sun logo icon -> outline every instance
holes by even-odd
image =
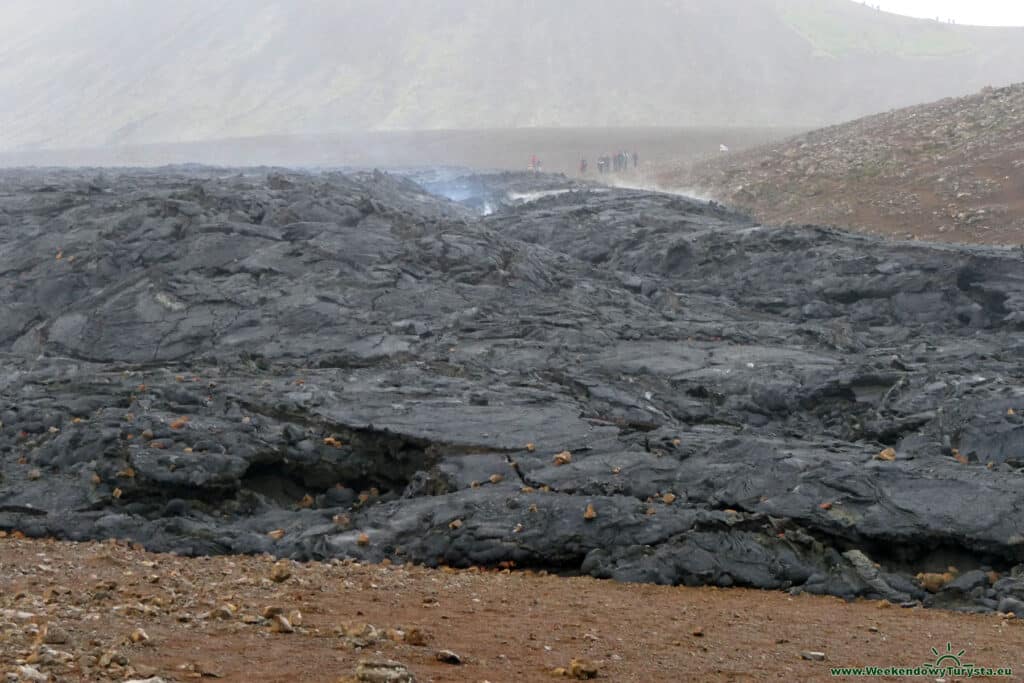
[[[955,667],[960,668],[968,668],[973,667],[973,664],[963,664],[960,659],[965,653],[964,648],[954,654],[951,643],[948,641],[943,652],[934,647],[930,650],[936,658],[934,665],[937,668]]]

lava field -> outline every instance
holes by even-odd
[[[1024,611],[1024,250],[890,241],[818,227],[771,228],[720,206],[668,194],[600,187],[553,176],[353,173],[175,167],[149,170],[0,170],[0,530],[75,540],[117,538],[187,555],[267,553],[302,560],[331,558],[535,569],[637,582],[783,589],[974,611]]]

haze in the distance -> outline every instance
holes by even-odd
[[[3,0],[0,13],[0,154],[41,150],[193,142],[274,136],[314,136],[360,131],[726,126],[806,128],[834,123],[889,109],[1024,80],[1024,29],[970,27],[897,16],[851,0],[439,0],[174,0]]]

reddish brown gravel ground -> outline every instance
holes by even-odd
[[[587,660],[597,669],[599,681],[829,681],[831,666],[883,665],[916,666],[933,659],[931,647],[965,649],[964,661],[986,666],[1024,666],[1024,623],[1008,616],[979,616],[772,592],[635,585],[525,573],[438,570],[335,562],[302,564],[265,557],[186,558],[148,553],[119,543],[71,543],[17,539],[9,535],[0,540],[0,675],[35,670],[55,681],[145,679],[251,681],[339,681],[353,675],[359,660],[383,658],[403,663],[421,681],[525,682],[559,680],[558,667],[569,668],[573,659]],[[274,632],[274,619],[263,619],[267,607],[279,608],[292,623],[292,633]],[[463,659],[460,666],[437,661],[439,650],[451,650]],[[825,653],[823,662],[801,658],[808,651]]]
[[[675,162],[655,165],[648,171],[648,185],[709,197],[749,211],[755,217],[770,224],[829,225],[900,239],[1007,245],[1024,245],[1024,85],[1012,86],[879,114],[744,151],[718,155],[698,163]]]

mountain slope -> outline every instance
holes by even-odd
[[[659,186],[686,189],[744,208],[767,222],[830,224],[877,234],[975,243],[1024,244],[1024,83],[999,89],[988,88],[973,96],[942,101],[881,114],[797,136],[783,142],[711,159],[683,169],[666,169],[656,175]]]
[[[69,147],[356,130],[475,128],[541,126],[817,125],[1024,78],[1024,29],[969,28],[896,17],[847,0],[747,0],[740,7],[711,0],[524,0],[440,1],[394,0],[384,6],[372,0],[179,0],[173,3],[142,3],[129,0],[51,0],[44,11],[35,0],[7,0],[0,8],[5,40],[0,46],[0,149]]]

